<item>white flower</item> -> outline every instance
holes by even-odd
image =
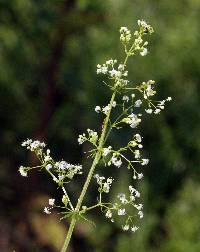
[[[131,229],[132,232],[136,232],[138,229],[138,227],[137,226],[133,226]]]
[[[123,32],[125,33],[129,31],[127,27],[121,27],[120,29],[120,33],[124,33]]]
[[[48,154],[46,157],[45,155],[44,161],[47,162],[51,160],[52,159]]]
[[[143,48],[143,51],[141,52],[140,53],[141,56],[145,56],[149,53],[148,52],[147,48]]]
[[[46,170],[48,171],[53,167],[51,166],[53,165],[49,164],[47,165],[46,166]]]
[[[129,230],[129,225],[125,224],[127,225],[122,226],[122,229],[125,231]]]
[[[108,211],[107,209],[106,215],[105,213],[106,218],[112,218],[112,213],[110,209]]]
[[[103,180],[105,180],[105,177],[101,176],[98,175],[100,174],[95,174],[94,177],[95,179],[96,177],[97,183],[101,185]]]
[[[142,161],[141,165],[147,165],[149,163],[149,159],[142,159]]]
[[[107,115],[111,108],[110,109],[110,105],[108,105],[104,107],[103,108],[102,110],[105,115]]]
[[[142,179],[143,178],[143,174],[142,173],[138,173],[138,179]]]
[[[160,109],[156,109],[154,112],[154,114],[159,114],[161,110]]]
[[[78,139],[78,143],[81,144],[83,144],[87,139],[85,135],[85,133],[81,134],[83,135],[79,135]]]
[[[119,168],[122,164],[122,162],[120,158],[118,160],[117,157],[113,156],[112,155],[111,161],[115,166]]]
[[[47,207],[46,208],[45,206],[44,211],[46,214],[51,214],[50,209]]]
[[[141,136],[139,135],[141,134],[136,134],[135,137],[137,142],[141,142],[142,140]]]
[[[138,25],[139,26],[146,26],[148,24],[143,20],[139,20],[137,21]]]
[[[140,99],[135,102],[135,107],[140,107],[142,103],[142,101]]]
[[[135,156],[136,159],[140,158],[140,151],[139,150],[135,150],[134,152]]]
[[[124,77],[128,76],[128,71],[125,71],[123,74],[123,76],[126,76]]]
[[[128,203],[128,199],[127,201],[126,197],[124,193],[120,193],[119,195],[118,193],[118,197],[122,204],[127,204]]]
[[[131,201],[135,201],[135,197],[132,195],[130,195],[130,199]]]
[[[133,186],[129,185],[129,190],[132,194],[135,190],[135,188]]]
[[[164,106],[158,105],[159,108],[163,110],[164,108]]]
[[[49,199],[49,205],[52,206],[54,205],[55,201],[55,199]]]
[[[110,146],[106,148],[103,148],[103,151],[102,156],[104,156],[104,157],[108,155],[111,151],[112,147]]]
[[[118,70],[123,71],[125,67],[123,64],[119,64],[118,69]]]
[[[143,218],[144,215],[142,211],[139,211],[138,214],[140,219]]]
[[[163,100],[159,102],[159,105],[162,106],[165,104],[165,100]]]
[[[21,166],[19,167],[19,171],[21,175],[22,176],[27,177],[27,172],[25,167]]]
[[[114,69],[110,70],[112,71],[109,71],[110,76],[113,77],[121,77],[122,74],[121,71],[118,71]]]
[[[106,74],[108,70],[108,68],[106,66],[102,66],[101,70],[103,74]]]
[[[143,205],[141,204],[137,204],[139,205],[134,205],[134,206],[137,210],[141,210],[143,207]]]
[[[97,74],[103,73],[101,74],[106,74],[108,70],[107,66],[104,64],[101,66],[99,63],[97,66]]]
[[[97,74],[100,74],[102,72],[101,69],[97,69],[96,73],[97,71]]]
[[[118,215],[121,216],[125,215],[126,214],[126,210],[124,208],[122,209],[118,209]]]
[[[125,95],[125,96],[122,97],[122,100],[128,102],[129,101],[129,97]]]
[[[102,188],[105,193],[109,193],[110,189],[110,184],[106,183],[103,183],[103,188]]]
[[[116,107],[116,101],[113,101],[112,106],[112,107]]]
[[[23,146],[27,146],[31,144],[32,142],[32,140],[30,139],[26,139],[28,140],[23,141],[21,145],[21,146],[25,147]]]
[[[117,63],[117,62],[116,58],[115,60],[111,59],[106,61],[106,65],[112,65],[112,66]]]
[[[136,195],[134,196],[139,198],[140,197],[140,193],[133,187],[131,185],[129,186],[129,190],[132,196],[134,192],[134,194]]]
[[[134,192],[135,193],[135,197],[139,198],[140,196],[140,191],[139,193],[136,189]]]
[[[151,109],[145,109],[146,113],[151,114],[152,114],[153,110]]]
[[[111,177],[107,179],[107,182],[109,185],[112,184],[112,183],[114,179],[112,179]]]
[[[100,106],[96,106],[95,108],[95,112],[99,113],[101,111],[101,107]]]
[[[139,124],[141,121],[141,120],[137,115],[132,113],[132,115],[131,113],[128,117],[129,121],[127,121],[131,128],[136,128]]]
[[[140,99],[135,102],[135,107],[138,108],[141,106],[142,102]]]
[[[165,100],[170,101],[173,99],[170,97],[169,97]]]
[[[135,94],[134,93],[130,95],[132,96],[130,97],[135,98]]]
[[[106,182],[102,183],[103,187],[102,185],[102,188],[105,193],[109,193],[111,185],[113,181],[114,180],[110,177],[111,178],[108,178]]]

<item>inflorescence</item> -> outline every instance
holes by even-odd
[[[90,156],[94,158],[97,153],[100,157],[99,160],[103,161],[104,165],[109,167],[113,166],[117,168],[126,167],[131,173],[133,180],[142,180],[143,174],[138,167],[142,167],[148,165],[150,159],[142,157],[142,151],[143,147],[141,134],[138,129],[144,114],[160,114],[165,107],[167,101],[171,101],[171,97],[158,101],[152,100],[156,93],[155,87],[157,83],[153,80],[149,80],[135,85],[131,84],[128,78],[127,62],[128,58],[137,54],[145,57],[148,53],[148,43],[145,39],[145,35],[151,35],[154,31],[152,27],[143,20],[138,20],[138,29],[133,33],[126,27],[120,27],[120,40],[124,49],[125,55],[125,59],[122,63],[115,59],[109,59],[103,64],[98,64],[96,72],[107,77],[107,82],[104,82],[116,96],[116,99],[106,105],[98,105],[94,108],[95,112],[104,117],[103,122],[105,122],[105,118],[109,117],[109,124],[101,147],[99,147],[102,140],[102,133],[87,128],[87,132],[79,135],[78,142],[81,146],[84,142],[89,142],[93,148],[89,152]],[[43,209],[46,214],[50,214],[53,208],[60,208],[64,218],[72,217],[76,211],[76,215],[85,219],[84,214],[90,210],[99,207],[106,218],[113,222],[119,217],[122,219],[122,229],[125,231],[130,230],[134,232],[138,230],[138,226],[136,225],[137,219],[143,219],[143,204],[139,202],[140,198],[140,192],[135,189],[132,185],[129,185],[126,192],[121,192],[116,195],[115,202],[107,202],[103,200],[104,194],[108,194],[114,181],[112,177],[106,178],[97,174],[93,176],[97,182],[98,191],[97,204],[90,206],[83,206],[80,210],[75,209],[72,204],[65,188],[66,184],[70,182],[76,175],[82,174],[82,165],[73,165],[65,161],[55,161],[50,154],[50,150],[46,148],[45,143],[28,139],[22,143],[22,146],[35,153],[41,165],[33,167],[28,167],[20,166],[19,171],[21,175],[27,177],[28,173],[33,169],[44,170],[51,176],[53,180],[63,191],[62,202],[61,206],[55,204],[55,199],[50,198],[48,206]],[[113,146],[107,144],[107,140],[112,129],[119,130],[128,126],[133,130],[133,135],[126,145],[116,150]],[[119,114],[115,119],[111,112],[113,110],[118,111]]]

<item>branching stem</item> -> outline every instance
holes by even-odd
[[[79,212],[85,195],[91,180],[94,173],[94,171],[101,157],[101,151],[103,147],[107,130],[109,120],[113,102],[115,98],[116,92],[117,91],[114,91],[111,98],[110,103],[109,102],[110,109],[107,114],[103,124],[103,127],[101,135],[99,142],[98,148],[91,167],[86,180],[79,198],[77,204],[75,208],[75,212],[77,213]],[[76,222],[76,217],[75,214],[72,218],[67,235],[64,242],[61,252],[66,252],[72,235]]]

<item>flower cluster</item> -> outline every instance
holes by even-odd
[[[23,141],[21,145],[31,151],[34,152],[40,153],[43,149],[44,147],[45,149],[46,144],[43,142],[37,141],[39,140],[33,141],[32,139],[28,139],[24,141]]]
[[[114,222],[117,217],[117,216],[121,217],[123,222],[122,227],[123,230],[126,231],[130,229],[133,233],[134,232],[139,228],[133,224],[133,221],[135,221],[135,216],[138,216],[139,220],[143,218],[143,213],[142,208],[143,210],[143,205],[140,203],[136,203],[137,201],[140,197],[140,192],[137,191],[134,187],[130,185],[129,188],[129,194],[127,197],[125,193],[119,193],[117,196],[117,201],[113,203],[106,203],[100,202],[101,208],[101,209],[105,215],[105,217],[111,220],[111,222]],[[130,206],[134,207],[134,208],[136,212],[135,214],[133,210],[130,211],[131,215],[129,214],[129,210]]]
[[[116,107],[117,104],[116,101],[113,101],[112,106],[109,104],[101,108],[100,106],[96,106],[95,108],[95,112],[100,113],[101,112],[105,114],[106,116],[110,110],[115,107]]]
[[[140,148],[141,149],[143,148],[141,135],[137,133],[133,137],[133,139],[128,142],[127,146],[123,147],[118,150],[114,150],[112,146],[110,146],[103,148],[102,153],[102,158],[105,164],[106,165],[111,166],[112,164],[118,168],[122,166],[123,163],[122,160],[128,165],[127,168],[130,169],[130,167],[133,171],[133,179],[142,179],[143,177],[143,173],[137,171],[133,165],[137,163],[142,165],[143,166],[148,165],[149,161],[149,159],[145,158],[142,157]],[[128,151],[133,155],[135,159],[130,160],[126,157],[124,153],[128,152]]]
[[[108,166],[110,166],[112,164],[118,168],[122,165],[122,161],[117,152],[114,152],[109,162],[108,161]]]
[[[147,46],[148,44],[148,42],[143,40],[143,36],[147,34],[152,34],[153,32],[153,28],[143,20],[138,20],[138,22],[139,30],[136,30],[133,35],[131,34],[130,30],[126,27],[121,27],[120,30],[120,39],[125,48],[125,52],[129,55],[134,55],[137,50],[139,52],[141,56],[146,56],[148,52]],[[127,48],[127,47],[133,37],[134,39],[134,40],[130,49],[129,51]]]
[[[107,75],[109,79],[114,80],[115,84],[115,89],[116,87],[121,88],[127,85],[128,84],[128,80],[125,78],[128,76],[128,72],[129,71],[125,70],[125,64],[121,64],[121,63],[116,67],[117,60],[109,59],[111,60],[107,60],[105,64],[102,65],[98,64],[97,67],[97,74],[102,74]]]
[[[60,183],[58,184],[63,184],[65,179],[71,179],[77,174],[82,174],[82,166],[80,165],[75,165],[68,163],[65,161],[58,161],[60,162],[56,162],[51,168],[50,165],[52,164],[48,164],[46,167],[47,170],[51,169],[55,170],[53,171],[58,174],[57,178],[58,179],[54,178],[56,182]]]
[[[108,177],[106,181],[105,178],[106,177],[100,176],[97,174],[95,174],[94,177],[96,179],[98,186],[99,184],[98,191],[101,193],[109,193],[111,185],[112,185],[113,180],[114,179],[110,177],[109,179]]]
[[[88,141],[94,145],[96,146],[98,140],[98,136],[97,132],[90,129],[87,129],[88,136],[87,137],[85,133],[84,132],[81,136],[80,134],[78,138],[78,143],[81,144],[82,144],[86,141]]]
[[[107,146],[109,147],[103,148],[102,152],[102,156],[105,157],[110,153],[111,153],[112,149],[112,146]]]
[[[52,210],[55,204],[55,199],[51,199],[53,198],[49,199],[49,206],[44,208],[44,213],[49,214],[51,214],[51,210]]]
[[[143,20],[138,20],[138,23],[137,21],[139,28],[140,26],[140,33],[149,34],[147,33],[152,34],[154,31],[151,25],[147,24],[147,22]]]
[[[75,175],[80,174],[82,174],[82,166],[80,165],[74,165],[62,160],[63,161],[54,161],[50,154],[50,150],[48,148],[45,152],[45,148],[46,144],[37,140],[35,141],[28,139],[22,143],[22,146],[27,148],[29,150],[35,152],[41,164],[37,166],[33,167],[29,167],[21,166],[19,167],[19,171],[21,175],[27,177],[29,171],[33,169],[37,169],[41,170],[44,169],[50,174],[53,179],[60,186],[64,186],[62,185],[72,179]]]
[[[126,27],[121,27],[120,30],[120,41],[121,39],[122,43],[127,44],[130,42],[132,36],[130,30]]]
[[[26,167],[22,166],[19,167],[19,171],[21,175],[22,176],[27,177],[27,171]]]
[[[141,114],[137,114],[131,113],[131,114],[121,120],[121,122],[123,122],[130,125],[131,128],[135,128],[140,124],[141,120]]]
[[[152,27],[143,20],[138,20],[139,31],[135,31],[134,35],[136,36],[135,43],[134,42],[135,46],[135,50],[136,50],[140,51],[140,55],[142,56],[146,56],[148,52],[148,50],[146,46],[148,45],[148,43],[147,41],[143,41],[143,36],[147,34],[152,34],[154,31]]]
[[[154,96],[156,93],[155,89],[154,91],[153,89],[153,85],[154,87],[155,82],[154,80],[150,80],[146,82],[142,82],[142,83],[138,88],[143,94],[144,95],[144,99],[146,99],[150,97],[150,96]]]

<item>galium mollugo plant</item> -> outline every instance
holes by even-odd
[[[65,252],[68,247],[75,225],[79,219],[87,220],[86,215],[89,211],[98,208],[108,221],[115,222],[119,217],[122,222],[122,230],[134,232],[138,231],[138,220],[143,219],[143,205],[140,201],[140,192],[134,187],[134,181],[143,179],[143,172],[139,172],[138,165],[142,167],[149,163],[149,159],[142,157],[142,151],[143,147],[142,138],[138,128],[142,121],[142,117],[146,114],[156,115],[161,113],[165,106],[166,102],[171,101],[171,97],[160,101],[154,100],[156,82],[152,80],[145,81],[134,85],[128,78],[128,69],[127,67],[129,58],[137,55],[146,56],[148,53],[146,37],[154,32],[153,28],[143,20],[137,20],[138,27],[136,31],[132,32],[126,27],[120,27],[120,39],[124,52],[124,60],[109,59],[103,64],[97,64],[97,73],[105,76],[106,81],[102,82],[111,90],[111,97],[109,103],[101,106],[97,105],[94,109],[102,118],[102,125],[100,133],[91,129],[87,129],[86,133],[79,135],[78,142],[80,145],[88,142],[92,145],[88,153],[92,160],[92,164],[81,192],[75,206],[71,200],[68,193],[67,186],[75,177],[82,174],[84,168],[79,164],[72,164],[63,160],[58,161],[53,158],[45,143],[28,139],[22,143],[22,146],[35,153],[39,161],[39,165],[33,167],[29,166],[20,166],[19,171],[22,176],[27,177],[30,171],[34,169],[48,173],[53,182],[62,190],[63,194],[62,199],[49,198],[49,204],[44,209],[45,214],[49,214],[56,209],[62,214],[62,219],[69,218],[71,221],[61,252]],[[96,172],[100,161],[103,161],[105,166],[116,168],[127,167],[129,172],[133,179],[126,192],[119,192],[114,201],[115,202],[107,202],[104,197],[109,193],[115,178],[111,177],[106,178],[98,174],[103,174],[103,168],[97,173]],[[113,146],[108,145],[108,141],[110,133],[115,128],[119,133],[123,127],[128,127],[132,128],[133,134],[127,144],[117,149]],[[96,182],[97,202],[90,206],[84,205],[84,200],[88,188],[93,178]]]

